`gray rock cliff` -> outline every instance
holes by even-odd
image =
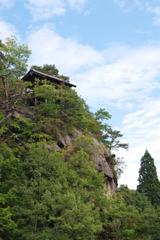
[[[107,190],[108,190],[108,194],[111,195],[117,191],[117,187],[113,177],[113,172],[108,163],[111,158],[111,156],[107,149],[106,149],[104,145],[91,135],[90,137],[92,138],[94,148],[93,149],[93,159],[96,165],[96,170],[100,172],[104,172],[106,179],[104,188]],[[73,135],[66,134],[63,138],[60,134],[57,143],[57,145],[55,145],[55,150],[59,151],[62,148],[67,149],[67,147],[73,145],[77,137],[82,136],[83,136],[83,133],[80,131],[76,129]]]

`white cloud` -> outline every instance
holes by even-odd
[[[119,185],[124,184],[128,185],[130,189],[136,189],[138,176],[138,172],[140,165],[140,160],[144,154],[145,150],[148,149],[148,150],[154,159],[155,160],[155,164],[159,178],[160,180],[160,170],[159,153],[160,131],[160,122],[157,124],[155,120],[155,127],[151,126],[144,126],[143,130],[141,127],[143,124],[136,126],[131,130],[126,129],[125,131],[122,127],[121,131],[124,135],[127,138],[123,139],[123,142],[129,142],[130,149],[127,152],[121,151],[115,154],[118,156],[124,156],[127,167],[123,174],[122,175],[119,181]],[[135,120],[132,120],[131,118],[131,122]]]
[[[145,31],[141,29],[133,29],[134,31],[135,32],[139,34],[142,34],[145,35],[143,34],[147,35],[151,35],[153,33],[150,31]]]
[[[119,186],[122,184],[128,185],[127,186],[131,189],[136,189],[138,182],[137,183],[138,176],[139,166],[137,162],[129,162],[129,165],[128,163],[126,170],[125,168],[124,172],[118,182]],[[133,153],[134,152],[130,152],[129,155]]]
[[[47,19],[53,16],[54,15],[63,15],[65,12],[65,8],[63,0],[37,0],[39,1],[32,0],[28,0],[28,4],[26,5],[30,12],[33,16],[34,20],[43,19]]]
[[[81,10],[84,6],[88,0],[68,0],[69,6],[70,4],[71,9],[74,9]]]
[[[143,8],[145,2],[142,0],[132,0],[134,1],[126,0],[113,0],[115,4],[116,4],[121,7],[124,7],[129,4],[130,5],[134,6],[134,5],[138,7],[139,8]]]
[[[129,0],[113,0],[115,4],[116,4],[122,8],[125,8],[127,4],[128,5],[131,7],[137,7],[137,8],[142,10],[142,9],[154,15],[153,20],[155,25],[160,25],[160,7],[159,5],[160,1],[152,0],[153,1],[136,0],[131,1]],[[125,11],[123,12],[127,12],[129,11]],[[142,32],[143,34],[143,31]]]
[[[69,74],[74,73],[78,70],[83,68],[85,69],[95,65],[96,64],[103,61],[103,58],[100,53],[96,51],[90,47],[89,46],[80,44],[71,39],[65,39],[60,36],[56,33],[48,28],[48,27],[45,26],[40,29],[32,33],[29,37],[28,42],[29,46],[32,50],[32,55],[30,60],[31,64],[39,64],[41,65],[46,63],[51,64],[56,64],[57,67],[65,74]]]
[[[87,102],[92,107],[103,107],[107,109],[109,105],[117,111],[119,111],[118,106],[131,113],[125,115],[122,122],[119,121],[118,125],[124,136],[123,142],[129,142],[130,147],[130,151],[126,152],[118,152],[119,156],[124,156],[127,166],[128,166],[121,178],[120,183],[125,183],[132,188],[136,188],[140,160],[146,148],[148,149],[155,161],[160,176],[160,166],[158,162],[159,153],[160,131],[160,101],[159,97],[152,99],[152,91],[160,88],[159,80],[160,70],[160,45],[158,44],[145,46],[137,48],[132,48],[125,45],[112,45],[107,47],[104,51],[100,52],[96,51],[88,45],[83,45],[78,43],[72,39],[65,39],[52,30],[46,25],[39,29],[32,32],[27,40],[30,49],[32,49],[32,55],[30,59],[30,64],[42,65],[46,63],[51,64],[55,64],[58,69],[65,75],[69,75],[72,83],[77,84],[77,91]]]
[[[160,104],[160,100],[159,98],[157,99],[148,99],[148,101],[141,104],[140,108],[141,109],[126,115],[125,116],[122,123],[126,126],[124,128],[123,130],[125,131],[129,129],[134,132],[134,131],[137,127],[143,132],[148,127],[152,128],[152,130],[155,128],[155,131],[152,131],[152,135],[158,132],[154,132],[159,130],[157,128],[160,124],[160,107],[159,109]],[[150,133],[151,132],[146,133],[149,135]]]
[[[160,7],[158,6],[155,7],[149,6],[147,7],[147,11],[153,13],[154,15],[154,24],[156,25],[160,25]]]
[[[147,46],[134,49],[127,46],[110,46],[102,52],[95,51],[94,49],[87,45],[82,45],[71,39],[66,39],[61,37],[47,26],[43,26],[42,28],[31,33],[28,40],[29,46],[32,49],[31,64],[36,64],[55,63],[62,73],[70,75],[72,81],[77,82],[79,93],[84,96],[84,98],[98,105],[98,103],[107,101],[122,107],[126,105],[128,109],[134,107],[133,101],[144,102],[153,89],[160,87],[157,78],[160,73],[160,45],[154,46]],[[90,88],[90,93],[87,92]]]
[[[136,188],[136,183],[138,176],[138,172],[137,170],[140,166],[140,160],[144,153],[146,149],[147,149],[155,160],[155,163],[159,177],[160,179],[160,165],[159,158],[160,128],[160,98],[156,99],[148,99],[148,102],[144,102],[140,107],[140,110],[136,110],[135,112],[125,115],[122,124],[121,132],[122,131],[125,137],[124,142],[129,142],[130,147],[130,151],[126,153],[123,152],[128,166],[121,179],[120,184],[127,181],[128,186],[132,188]],[[134,166],[131,165],[134,163]]]
[[[1,19],[0,22],[0,39],[4,42],[6,38],[6,37],[10,37],[12,35],[17,36],[19,38],[18,32],[17,31],[14,25],[11,24],[3,21]]]
[[[140,160],[146,148],[148,149],[155,161],[155,163],[160,177],[160,165],[158,161],[159,156],[160,128],[160,101],[159,97],[153,100],[152,90],[160,88],[159,82],[160,70],[160,43],[134,48],[124,45],[114,44],[107,47],[101,52],[97,51],[88,45],[81,44],[70,38],[64,38],[51,29],[51,26],[46,25],[34,31],[30,29],[29,36],[27,40],[29,47],[33,53],[30,59],[30,64],[42,65],[46,63],[51,64],[55,64],[58,69],[65,75],[69,75],[72,83],[77,84],[77,91],[87,102],[92,107],[103,107],[107,109],[109,105],[117,112],[121,107],[126,113],[121,122],[120,118],[118,125],[124,136],[123,142],[129,142],[130,146],[130,151],[126,152],[120,151],[118,156],[124,156],[127,164],[127,168],[122,176],[120,183],[126,183],[130,188],[135,188],[138,175]],[[68,6],[73,9],[81,10],[87,1],[69,0],[40,0],[38,1],[28,0],[28,6],[35,20],[42,18],[48,18],[56,14],[59,15],[64,14]],[[17,35],[17,29],[11,24],[0,20],[0,38],[4,41],[5,37],[12,35]],[[137,7],[143,7],[155,15],[157,20],[160,14],[159,8],[146,6],[143,1],[139,1],[133,0]],[[125,1],[120,1],[115,2],[122,7],[129,3],[129,0]],[[12,1],[0,1],[2,4]]]
[[[84,72],[77,74],[76,78],[77,82],[81,81],[80,91],[87,99],[96,103],[104,101],[109,101],[115,104],[119,104],[119,106],[123,106],[125,102],[136,100],[137,101],[143,102],[148,94],[155,88],[160,87],[156,79],[160,72],[160,46],[153,48],[147,47],[136,49],[128,49],[127,47],[123,49],[123,55],[119,52],[118,52],[116,47],[112,49],[113,57],[115,54],[115,58],[111,58],[110,56],[106,56],[102,53],[103,56],[106,60],[106,62],[89,69],[85,71],[85,78],[83,78]],[[91,92],[88,97],[88,90],[90,87],[92,90]],[[101,92],[98,96],[97,92]],[[107,62],[109,58],[111,59]]]
[[[37,1],[33,0],[28,0],[28,4],[26,4],[27,9],[28,8],[34,19],[34,20],[45,19],[51,18],[54,15],[63,15],[65,12],[67,7],[69,6],[71,9],[82,10],[85,4],[88,0],[41,0]]]
[[[143,9],[146,5],[147,4],[149,3],[144,0],[132,0],[134,1],[126,0],[113,0],[115,4],[116,4],[121,7],[125,7],[126,5],[130,5],[138,7],[139,9]]]
[[[0,0],[0,6],[1,4],[0,8],[4,7],[9,8],[11,8],[14,4],[14,0]]]
[[[114,3],[120,6],[121,7],[122,7],[126,4],[126,0],[114,0]]]

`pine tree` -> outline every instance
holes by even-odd
[[[148,198],[154,206],[155,205],[160,205],[160,183],[157,174],[156,168],[154,164],[154,159],[153,159],[148,151],[149,150],[146,150],[143,157],[141,159],[141,165],[139,171],[139,176],[138,181],[139,183],[137,187],[137,190],[141,193],[148,197]]]

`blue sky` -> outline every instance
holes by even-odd
[[[19,44],[27,43],[32,51],[32,54],[29,60],[29,67],[33,65],[55,64],[62,74],[70,76],[70,81],[77,85],[77,91],[86,101],[93,112],[101,107],[104,108],[112,114],[112,118],[109,122],[114,129],[118,129],[124,134],[123,141],[129,143],[130,147],[129,151],[122,151],[116,152],[117,156],[124,156],[126,161],[127,167],[118,184],[126,184],[131,188],[136,188],[139,168],[141,158],[147,148],[154,159],[158,174],[160,179],[160,94],[159,96],[160,85],[160,0],[152,0],[147,1],[141,0],[44,0],[0,0],[0,37],[4,42],[6,37],[13,35],[17,37]]]

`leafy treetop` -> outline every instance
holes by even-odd
[[[48,74],[52,76],[55,76],[59,78],[63,78],[65,81],[69,82],[69,78],[68,76],[60,75],[59,76],[59,71],[53,63],[53,65],[45,64],[42,66],[33,65],[32,68],[38,71]]]
[[[28,45],[24,44],[20,45],[18,45],[17,40],[17,38],[13,36],[9,37],[11,38],[6,38],[6,42],[5,43],[1,43],[1,52],[3,55],[3,63],[2,65],[1,74],[6,74],[12,71],[12,73],[16,73],[14,74],[11,75],[14,76],[20,77],[24,75],[27,70],[28,65],[27,62],[31,52],[28,48]]]
[[[142,193],[143,194],[148,197],[148,198],[151,202],[153,205],[160,206],[160,183],[157,174],[156,168],[154,162],[154,160],[148,151],[147,149],[141,159],[141,163],[140,165],[138,183],[139,181],[137,188],[138,192]]]
[[[142,240],[151,239],[155,240],[159,239],[160,233],[159,223],[160,215],[160,209],[158,205],[156,209],[148,200],[151,193],[155,204],[158,197],[154,194],[160,191],[153,159],[147,151],[141,161],[141,168],[140,172],[138,192],[129,190],[126,186],[122,186],[119,193],[111,198],[107,198],[104,189],[104,185],[105,177],[103,173],[99,173],[95,170],[95,166],[92,160],[93,148],[91,143],[92,139],[88,138],[88,131],[101,139],[112,150],[116,143],[117,137],[122,137],[122,135],[118,130],[117,133],[111,132],[113,140],[109,142],[109,136],[104,135],[109,134],[110,126],[105,122],[112,116],[104,109],[100,109],[94,115],[90,112],[88,107],[83,99],[79,97],[75,91],[65,86],[54,88],[44,81],[44,85],[39,86],[38,81],[34,89],[34,97],[32,100],[36,102],[34,106],[35,114],[33,119],[20,117],[12,118],[2,122],[3,114],[0,108],[0,187],[1,191],[0,196],[0,239],[7,240],[41,240],[45,239],[66,240],[84,240],[82,239],[94,240],[98,239],[125,240]],[[24,68],[19,70],[18,62],[21,58],[24,67],[27,61],[23,61],[23,54],[19,54],[19,60],[14,59],[15,55],[9,55],[5,54],[4,47],[0,41],[0,57],[1,76],[4,86],[3,90],[6,94],[6,102],[11,103],[9,98],[11,83],[14,82],[16,87],[12,89],[18,95],[12,94],[15,98],[20,95],[19,86],[19,81],[10,81],[5,74],[10,74],[10,78],[15,79],[15,74],[11,73],[11,69],[16,70],[19,77]],[[77,138],[73,146],[69,146],[66,152],[62,150],[56,153],[55,148],[56,135],[62,134],[74,130],[74,127],[81,128],[86,135]],[[14,53],[18,56],[17,49],[26,49],[14,44],[11,40],[13,49],[8,51]],[[23,102],[23,108],[27,104]],[[8,55],[8,62],[5,60]],[[15,104],[18,99],[12,103]]]
[[[8,117],[10,111],[15,104],[18,100],[20,95],[21,95],[22,91],[21,83],[16,81],[26,72],[27,68],[27,62],[31,52],[26,44],[18,45],[16,37],[12,36],[10,37],[12,38],[7,38],[5,43],[0,42],[0,85],[0,93],[2,90],[2,99],[4,95],[4,97],[5,101],[3,102],[5,105],[5,111],[6,117]],[[12,97],[10,97],[11,93],[12,91]],[[12,106],[10,106],[11,102],[12,100]]]

